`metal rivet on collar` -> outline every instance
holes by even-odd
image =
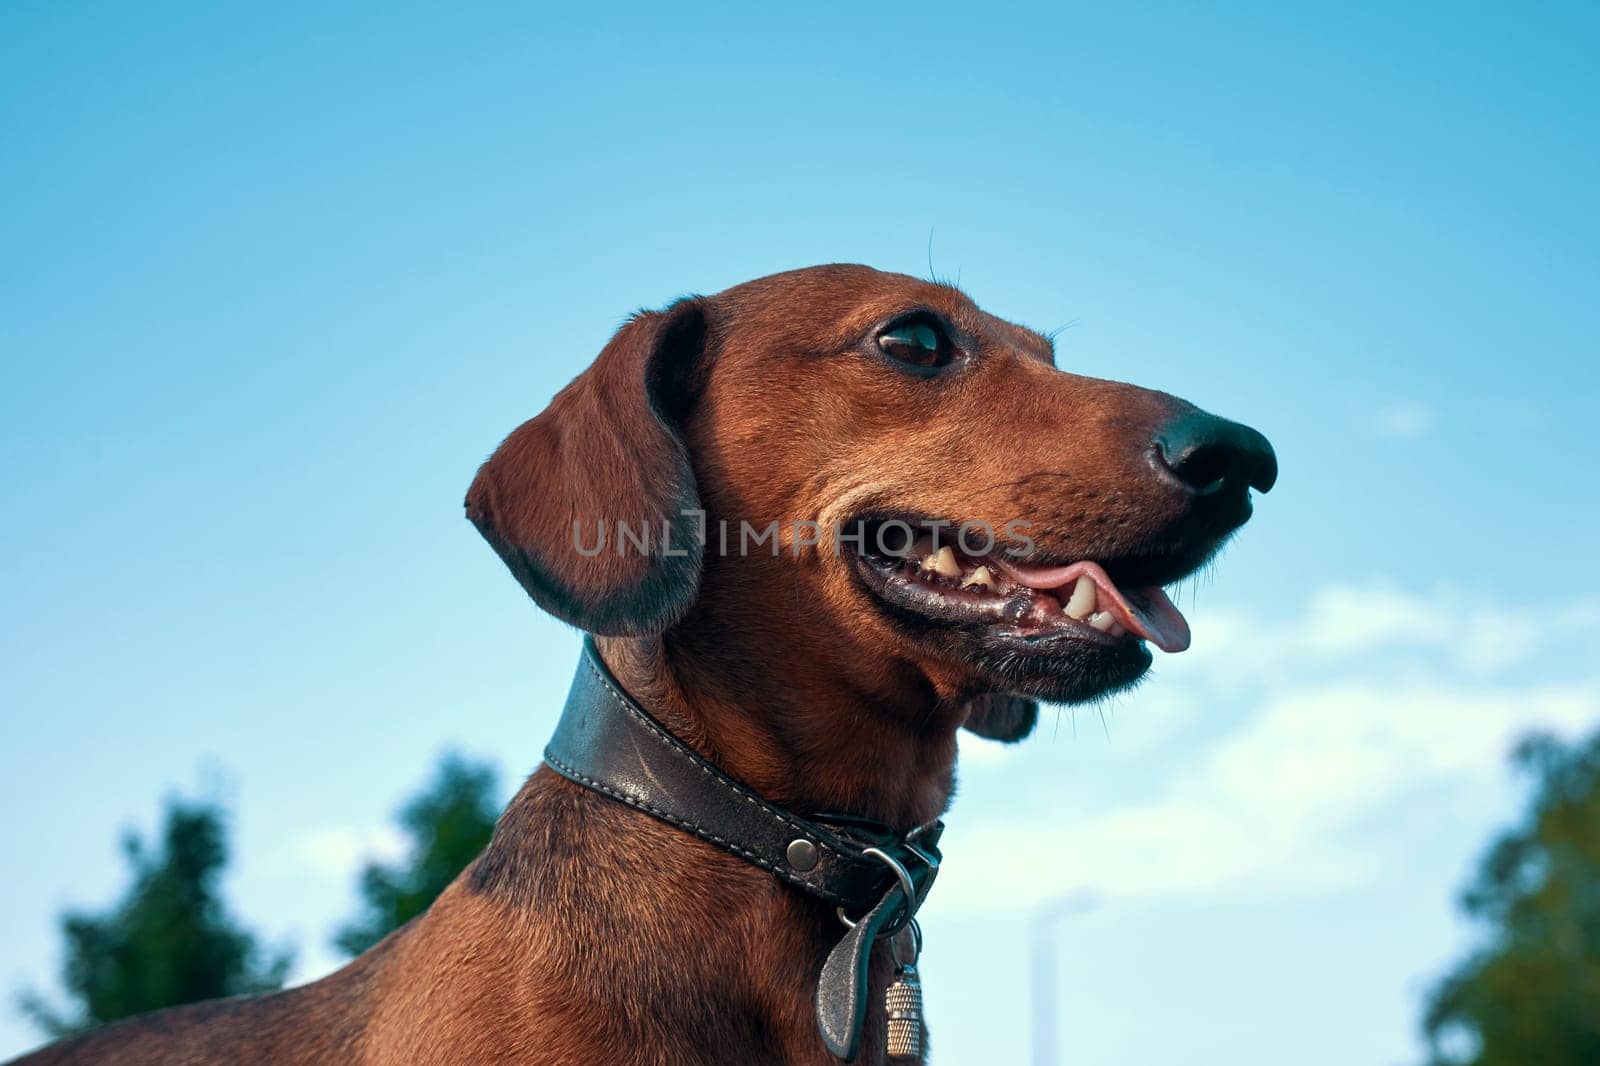
[[[804,872],[812,870],[817,864],[819,857],[817,846],[809,840],[803,838],[799,838],[792,841],[788,846],[786,852],[786,858],[789,866],[797,871]]]

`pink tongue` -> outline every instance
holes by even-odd
[[[1191,634],[1187,621],[1165,592],[1157,585],[1141,590],[1149,606],[1142,610],[1129,603],[1102,568],[1093,562],[1084,561],[1061,567],[1040,568],[1023,566],[996,555],[993,561],[1015,581],[1038,590],[1058,589],[1075,582],[1081,576],[1088,576],[1096,583],[1100,610],[1111,610],[1129,630],[1168,653],[1177,653],[1187,649],[1191,641]]]
[[[1191,631],[1186,619],[1162,588],[1151,585],[1142,591],[1148,602],[1148,610],[1141,610],[1129,604],[1130,609],[1145,630],[1145,638],[1165,652],[1172,653],[1182,652],[1191,645]]]

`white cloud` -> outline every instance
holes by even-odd
[[[1412,439],[1422,436],[1432,428],[1434,419],[1432,411],[1419,403],[1402,403],[1385,408],[1377,412],[1374,423],[1374,429],[1381,436],[1393,439]]]
[[[1161,661],[1161,670],[1222,677],[1261,676],[1273,681],[1301,677],[1315,668],[1351,669],[1353,660],[1387,650],[1432,650],[1446,653],[1452,667],[1478,674],[1499,672],[1522,662],[1545,641],[1600,625],[1600,599],[1579,599],[1562,603],[1507,606],[1469,588],[1446,586],[1427,594],[1405,591],[1385,580],[1324,586],[1312,594],[1301,618],[1286,620],[1226,609],[1208,617],[1196,629],[1193,651]]]
[[[1086,797],[1066,781],[1030,808],[1050,815],[957,821],[946,835],[948,860],[930,907],[964,909],[993,906],[995,883],[1006,883],[1008,907],[1032,886],[1040,898],[1092,871],[1094,884],[1112,898],[1190,897],[1218,892],[1279,894],[1329,891],[1378,876],[1376,843],[1352,830],[1414,789],[1447,781],[1496,779],[1513,738],[1536,726],[1571,735],[1600,724],[1600,678],[1576,684],[1520,683],[1499,676],[1545,638],[1594,626],[1600,617],[1594,601],[1515,611],[1472,607],[1463,595],[1420,596],[1377,585],[1323,589],[1292,624],[1247,624],[1241,614],[1207,619],[1197,633],[1213,632],[1184,674],[1183,699],[1247,707],[1234,730],[1198,744],[1155,797],[1116,806],[1085,806]],[[1404,657],[1376,654],[1393,647],[1406,648]],[[1170,706],[1157,717],[1171,723]]]
[[[1361,586],[1331,586],[1318,591],[1312,598],[1306,620],[1298,629],[1298,641],[1305,649],[1317,654],[1345,654],[1365,650],[1381,644],[1403,641],[1431,643],[1455,628],[1453,615],[1441,603],[1379,585]]]
[[[985,767],[1000,765],[1010,760],[1019,751],[1018,746],[988,739],[963,730],[958,740],[960,765]]]
[[[354,876],[364,864],[370,861],[393,861],[405,855],[406,841],[398,830],[390,826],[374,826],[368,827],[337,825],[317,828],[301,833],[290,840],[278,858],[276,865],[293,868],[297,871],[344,881]]]

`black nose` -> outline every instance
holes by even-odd
[[[1277,462],[1272,446],[1262,434],[1246,426],[1195,410],[1184,413],[1157,433],[1155,440],[1156,455],[1162,466],[1191,492],[1197,495],[1209,495],[1226,491],[1243,492],[1249,487],[1264,493],[1270,490],[1277,478]]]

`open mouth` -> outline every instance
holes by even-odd
[[[1190,645],[1190,632],[1186,620],[1160,585],[1119,588],[1106,569],[1115,563],[1081,560],[1062,565],[1044,565],[1012,559],[1000,545],[980,556],[968,553],[947,523],[930,533],[933,523],[864,521],[859,528],[862,534],[856,555],[856,571],[870,590],[889,605],[953,627],[980,628],[1005,641],[1044,650],[1063,642],[1107,646],[1146,641],[1167,652],[1181,652]]]

